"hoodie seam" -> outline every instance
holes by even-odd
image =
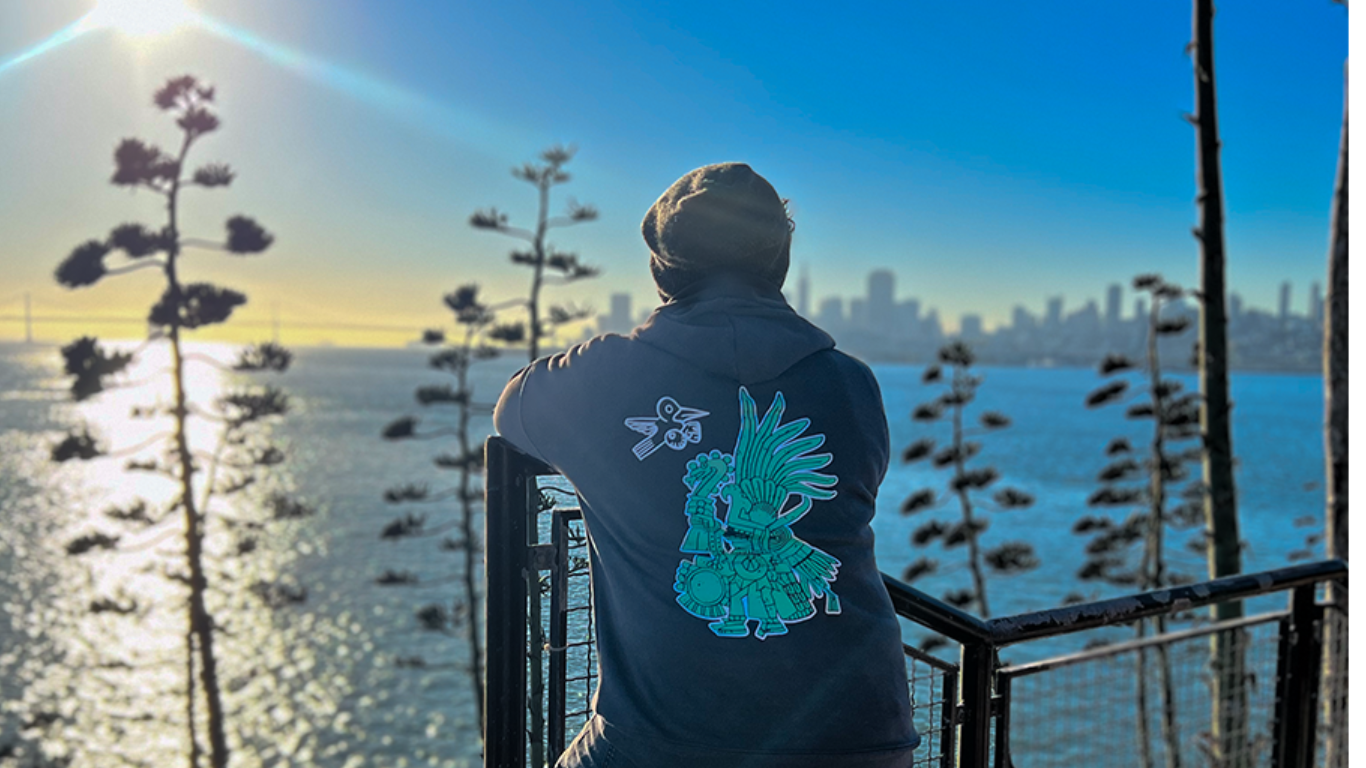
[[[730,336],[732,344],[732,348],[730,358],[733,378],[738,381],[743,380],[740,374],[739,357],[739,331],[736,325],[733,314],[727,313],[725,316],[730,326],[731,332]]]

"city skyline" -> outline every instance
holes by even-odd
[[[900,300],[896,299],[896,275],[892,269],[880,268],[868,273],[868,288],[865,296],[824,296],[818,306],[826,306],[830,301],[849,302],[850,313],[840,315],[840,321],[859,326],[865,325],[858,317],[866,318],[866,326],[875,327],[893,322],[893,308],[921,307],[938,317],[945,334],[962,334],[964,324],[971,325],[978,331],[990,332],[1017,324],[1019,310],[1028,311],[1032,305],[1018,300],[1011,303],[1008,312],[1001,306],[993,310],[975,309],[958,314],[957,319],[940,317],[938,307],[925,301],[919,296],[907,296]],[[1322,319],[1323,291],[1321,280],[1311,281],[1305,294],[1304,313],[1296,313],[1292,279],[1279,282],[1275,306],[1249,303],[1236,287],[1229,291],[1229,314],[1234,317],[1242,311],[1261,310],[1283,318],[1295,314]],[[1110,322],[1131,319],[1140,312],[1132,302],[1125,312],[1125,295],[1134,291],[1123,282],[1107,284],[1103,309],[1098,298],[1086,297],[1079,299],[1081,312],[1092,308]],[[1030,314],[1057,320],[1070,313],[1065,293],[1042,297],[1042,311]],[[785,292],[791,305],[802,315],[809,318],[819,317],[821,313],[810,314],[799,297],[810,288],[803,276],[795,290],[790,288]],[[993,323],[987,321],[988,312],[999,313],[1003,319]],[[861,303],[860,315],[852,308],[855,301]]]
[[[795,286],[790,279],[783,292],[789,303],[800,315],[817,322],[834,320],[833,325],[851,324],[856,327],[875,327],[898,322],[894,309],[910,310],[912,320],[918,318],[920,309],[937,318],[943,335],[961,335],[965,318],[976,322],[976,331],[986,333],[1019,325],[1021,309],[1031,316],[1058,322],[1077,312],[1085,312],[1090,308],[1107,322],[1128,321],[1147,310],[1136,309],[1144,300],[1136,295],[1126,308],[1126,293],[1133,294],[1132,289],[1118,282],[1107,285],[1104,305],[1096,298],[1083,298],[1075,312],[1070,312],[1065,295],[1043,296],[1041,313],[1029,313],[1029,304],[1019,301],[1011,304],[1004,322],[988,324],[982,312],[967,312],[957,317],[958,323],[946,322],[935,306],[927,304],[916,296],[907,296],[900,300],[895,297],[895,271],[883,268],[869,273],[867,280],[871,284],[877,275],[888,275],[893,279],[880,281],[878,298],[874,299],[871,288],[865,296],[844,297],[828,295],[812,304],[809,279],[799,273]],[[1304,312],[1295,312],[1293,281],[1284,279],[1279,285],[1275,307],[1248,303],[1239,290],[1230,290],[1228,303],[1230,318],[1245,312],[1259,311],[1281,318],[1293,316],[1322,320],[1323,292],[1321,281],[1312,281],[1305,292]],[[595,328],[600,332],[626,333],[650,314],[654,307],[635,309],[632,294],[616,292],[608,296],[609,309],[597,315]],[[854,314],[843,312],[847,302],[859,302],[859,317],[867,318],[867,322],[856,320]],[[821,310],[833,301],[840,305],[838,320]],[[880,302],[879,308],[872,312],[866,307]]]
[[[1099,298],[1082,298],[1080,308],[1069,310],[1062,295],[1045,296],[1043,311],[1036,313],[1020,302],[1012,306],[1010,322],[987,327],[979,313],[963,313],[955,326],[943,322],[937,309],[912,296],[897,301],[894,272],[881,268],[868,274],[865,296],[849,297],[847,314],[841,297],[825,297],[812,320],[832,334],[845,350],[870,361],[920,363],[934,361],[942,344],[956,339],[971,343],[979,360],[988,364],[1041,365],[1093,365],[1109,354],[1124,354],[1135,360],[1145,358],[1151,319],[1149,298],[1135,290],[1128,298],[1123,283],[1111,283],[1106,287],[1103,308]],[[1231,366],[1238,369],[1320,371],[1325,300],[1320,282],[1314,281],[1308,289],[1303,313],[1294,312],[1291,281],[1281,281],[1275,311],[1247,304],[1236,290],[1229,293],[1227,330]],[[1183,317],[1188,322],[1184,332],[1159,338],[1160,354],[1167,367],[1184,368],[1192,366],[1199,315],[1198,299],[1188,287],[1188,294],[1163,302],[1161,318]],[[800,298],[810,293],[804,279],[795,290]],[[1125,313],[1125,299],[1132,298],[1132,312]]]
[[[895,271],[883,268],[868,273],[867,284],[882,275],[876,300],[869,289],[867,295],[844,297],[827,295],[814,302],[807,270],[798,266],[795,285],[789,279],[783,295],[798,313],[830,329],[873,327],[903,322],[909,310],[911,322],[919,322],[922,307],[926,318],[933,318],[943,336],[978,336],[1021,325],[1023,317],[1038,318],[1057,324],[1070,316],[1091,311],[1108,322],[1131,319],[1141,312],[1142,297],[1135,297],[1126,307],[1125,298],[1132,290],[1120,282],[1107,285],[1104,305],[1096,298],[1079,298],[1080,305],[1070,312],[1065,295],[1044,296],[1041,300],[1042,311],[1032,313],[1029,302],[1014,301],[1008,310],[996,308],[1007,319],[989,324],[983,311],[969,311],[956,318],[941,316],[937,308],[912,295],[897,300]],[[0,297],[0,341],[42,340],[42,334],[33,334],[33,326],[68,326],[82,322],[131,330],[145,325],[140,315],[47,315],[42,307],[33,312],[30,291],[23,291]],[[383,342],[374,346],[397,346],[410,343],[421,330],[439,322],[414,325],[354,322],[323,318],[282,317],[279,301],[271,301],[269,320],[249,319],[236,323],[255,337],[265,328],[278,338],[282,327],[297,335],[300,330],[369,332],[383,336]],[[1323,294],[1321,281],[1312,281],[1304,293],[1304,312],[1296,312],[1294,281],[1284,280],[1279,284],[1275,307],[1248,303],[1237,289],[1229,292],[1228,311],[1232,319],[1245,312],[1261,312],[1280,318],[1295,316],[1322,320]],[[645,320],[659,302],[655,296],[637,309],[632,293],[614,292],[607,295],[606,309],[579,325],[578,339],[590,333],[626,333]],[[840,308],[836,317],[829,316],[831,301]],[[869,304],[879,304],[869,315]],[[323,344],[337,343],[328,337]],[[855,301],[861,307],[855,315]]]

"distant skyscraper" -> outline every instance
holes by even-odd
[[[1231,293],[1229,297],[1229,322],[1235,322],[1241,318],[1243,307],[1243,301],[1241,295],[1237,293]]]
[[[918,299],[911,298],[897,304],[896,308],[895,327],[894,337],[902,339],[914,338],[920,335],[920,303]]]
[[[1291,303],[1291,284],[1288,280],[1281,283],[1280,290],[1278,316],[1282,323],[1286,322],[1289,318]]]
[[[1309,316],[1310,320],[1316,323],[1322,322],[1323,318],[1323,299],[1321,285],[1316,281],[1311,284],[1309,300]]]
[[[895,278],[890,270],[875,270],[869,274],[868,281],[867,313],[866,324],[875,331],[886,334],[890,332],[895,321],[894,282]]]
[[[600,317],[598,323],[600,333],[629,333],[634,327],[631,311],[631,296],[627,293],[615,293],[610,296],[610,310],[608,314]]]
[[[983,328],[983,321],[981,315],[975,314],[965,314],[961,317],[960,324],[959,334],[962,339],[967,340],[979,339],[984,335]]]
[[[809,276],[807,267],[804,263],[798,283],[797,300],[797,313],[804,317],[809,317]]]
[[[1121,321],[1121,312],[1122,288],[1119,283],[1108,285],[1107,294],[1105,321],[1107,326],[1112,328],[1118,326]]]
[[[1082,333],[1101,333],[1101,310],[1094,298],[1087,302],[1085,306],[1073,313],[1070,319],[1072,327],[1081,329]]]
[[[1065,324],[1072,332],[1084,334],[1090,336],[1099,333],[1101,329],[1101,317],[1096,300],[1088,300],[1084,306],[1067,316]]]
[[[931,309],[926,314],[923,323],[923,327],[927,335],[932,339],[937,339],[943,335],[942,326],[936,309]]]
[[[1045,324],[1050,327],[1055,327],[1061,324],[1062,319],[1063,301],[1063,297],[1059,296],[1057,297],[1050,297],[1047,302],[1047,310]]]
[[[845,321],[842,298],[836,297],[828,297],[821,302],[815,321],[820,326],[828,330],[838,329],[844,325]]]
[[[1135,319],[1141,323],[1148,323],[1148,307],[1145,299],[1141,298],[1136,298],[1134,304],[1134,313]]]
[[[849,316],[848,321],[851,327],[858,329],[865,330],[869,328],[868,304],[866,300],[859,298],[852,298],[849,304]]]
[[[1016,331],[1022,331],[1031,329],[1035,326],[1034,318],[1024,306],[1017,305],[1013,308],[1012,315],[1012,328]]]

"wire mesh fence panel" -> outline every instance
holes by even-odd
[[[914,754],[913,768],[946,768],[954,764],[954,737],[953,715],[957,701],[957,667],[910,646],[905,646],[906,664],[913,724],[921,740]]]
[[[528,649],[528,766],[552,765],[592,715],[591,702],[597,679],[597,665],[590,584],[587,535],[572,487],[560,476],[537,477],[536,494],[540,501],[540,511],[537,515],[536,543],[550,547],[534,565],[539,571],[539,588],[531,601],[529,623],[534,629],[539,615],[540,637],[529,634]],[[531,670],[539,665],[542,687],[537,691]]]
[[[1272,614],[1238,622],[1233,626],[1182,631],[1002,670],[1010,679],[1009,765],[1019,768],[1084,765],[1123,768],[1175,768],[1229,764],[1262,766],[1270,764],[1273,735],[1280,614]],[[1213,697],[1215,637],[1221,638],[1226,655],[1241,662],[1242,686],[1225,686],[1217,708]],[[1219,758],[1230,750],[1240,751],[1243,759],[1227,762]]]
[[[553,765],[563,748],[586,722],[592,680],[585,680],[585,666],[595,679],[597,669],[592,657],[591,606],[588,602],[586,543],[572,485],[560,476],[537,476],[532,492],[537,508],[534,543],[544,548],[541,558],[532,557],[532,567],[537,571],[537,588],[529,593],[528,620],[527,766]],[[584,622],[590,623],[584,643]]]
[[[567,625],[568,629],[564,652],[566,656],[566,693],[564,710],[561,714],[565,721],[565,732],[571,740],[591,717],[591,702],[597,678],[597,661],[595,653],[592,604],[590,585],[587,538],[580,518],[568,522],[569,532],[569,549],[567,579],[568,584]]]
[[[1323,631],[1323,643],[1324,661],[1321,694],[1321,710],[1318,733],[1317,763],[1326,768],[1348,768],[1348,620],[1347,611],[1339,605],[1329,604],[1324,606]]]

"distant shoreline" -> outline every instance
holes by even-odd
[[[355,346],[340,344],[286,344],[295,351],[415,352],[425,351],[428,347],[418,344],[411,344],[400,346]],[[985,357],[978,364],[991,368],[1020,369],[1093,370],[1100,360],[1091,363],[1069,362],[1050,363],[993,361]],[[1278,367],[1234,364],[1230,368],[1231,372],[1322,376],[1321,368],[1312,366],[1296,367]],[[915,367],[929,365],[932,361],[910,360],[860,356],[856,351],[842,350],[870,365]],[[30,343],[19,340],[0,340],[0,348],[21,348],[25,347],[58,349],[67,342],[37,341]],[[1194,367],[1182,364],[1171,364],[1163,367],[1167,372],[1181,374],[1192,374],[1198,372]],[[525,347],[508,347],[509,358],[525,354]],[[111,342],[142,343],[141,339],[128,338],[124,339],[111,338],[105,340]],[[202,343],[222,344],[236,347],[239,343],[214,340],[206,340]],[[556,349],[548,354],[563,351],[566,347]]]

